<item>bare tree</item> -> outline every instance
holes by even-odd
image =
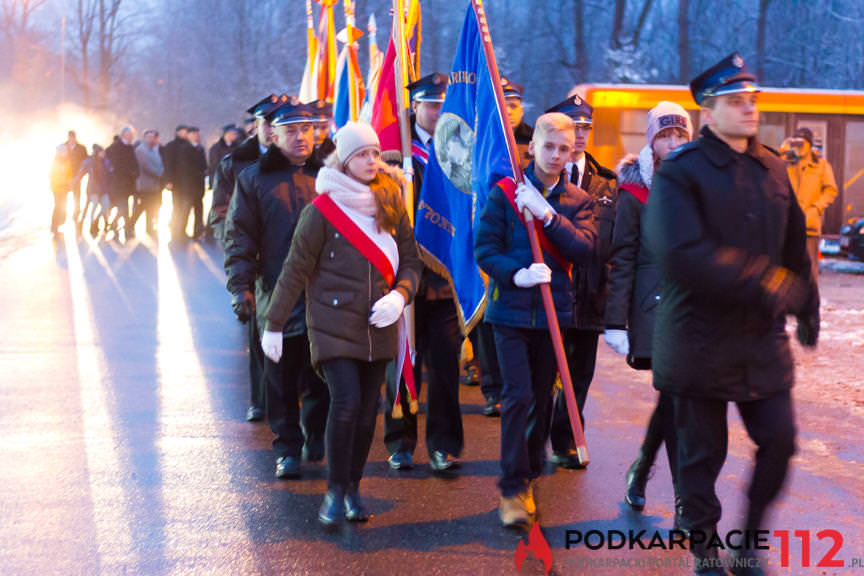
[[[690,0],[679,0],[678,7],[678,41],[679,69],[678,80],[682,83],[687,83],[690,78],[690,59],[691,61],[689,30],[690,25],[689,16],[689,12]]]
[[[90,58],[91,42],[93,36],[97,4],[95,0],[76,0],[75,20],[77,48],[78,55],[80,59],[81,69],[77,77],[77,82],[82,92],[83,105],[87,108],[91,108]]]
[[[759,13],[757,23],[756,54],[756,74],[757,78],[765,78],[765,49],[766,27],[766,21],[767,13],[771,0],[759,0]]]

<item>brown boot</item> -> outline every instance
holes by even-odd
[[[504,527],[521,527],[530,524],[530,516],[526,509],[525,503],[521,494],[513,497],[501,497],[499,507],[499,517]]]
[[[529,516],[536,516],[536,503],[534,497],[534,483],[532,480],[523,492],[517,496],[522,500],[524,508]]]

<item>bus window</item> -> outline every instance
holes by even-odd
[[[786,114],[775,112],[761,112],[758,135],[759,141],[764,144],[775,149],[779,149],[786,137]]]
[[[842,220],[843,224],[847,223],[851,220],[864,216],[864,122],[858,122],[848,121],[846,125],[845,162],[843,176],[846,182],[837,181],[838,187],[844,188],[840,197],[844,203]]]
[[[637,154],[645,145],[645,136],[648,118],[648,110],[621,110],[620,135],[620,142],[622,155],[630,153]]]

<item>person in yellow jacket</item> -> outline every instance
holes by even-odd
[[[832,167],[817,151],[813,150],[813,133],[809,128],[803,127],[796,130],[794,137],[785,140],[780,150],[787,162],[787,170],[791,184],[806,218],[807,238],[807,248],[813,271],[813,277],[818,279],[818,248],[824,212],[837,196],[837,188]]]

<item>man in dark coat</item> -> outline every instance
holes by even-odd
[[[423,271],[414,306],[415,320],[414,324],[416,352],[414,378],[419,393],[422,383],[422,367],[425,361],[429,383],[425,433],[431,468],[435,473],[449,472],[459,466],[458,458],[464,446],[464,438],[459,397],[459,360],[461,336],[453,293],[447,280],[427,267]],[[412,120],[412,161],[415,174],[413,181],[415,212],[435,128],[446,91],[448,77],[438,72],[426,76],[409,85],[414,113]],[[418,436],[418,417],[409,410],[408,394],[401,394],[403,418],[394,419],[390,409],[395,401],[395,385],[387,385],[388,408],[385,412],[385,442],[390,453],[388,461],[392,469],[411,469]]]
[[[583,411],[595,369],[598,339],[605,327],[604,317],[607,288],[607,271],[611,251],[617,193],[616,176],[614,172],[602,166],[585,150],[593,125],[593,108],[577,94],[549,109],[566,114],[574,120],[575,146],[573,157],[567,168],[570,182],[588,193],[591,199],[592,219],[597,234],[591,260],[573,267],[572,274],[574,289],[574,324],[564,332],[565,350],[574,391],[582,420],[584,425]],[[555,403],[551,435],[553,453],[550,460],[558,466],[571,469],[583,468],[576,454],[564,394],[559,392]]]
[[[287,102],[270,114],[274,131],[274,142],[262,157],[239,175],[227,216],[225,247],[225,263],[228,290],[232,293],[234,310],[256,311],[260,331],[263,327],[272,291],[291,246],[292,237],[302,209],[315,198],[315,180],[319,165],[309,161],[313,151],[313,118],[308,107],[298,102]],[[324,457],[324,433],[329,401],[327,388],[314,372],[311,366],[305,320],[305,301],[301,299],[296,305],[284,327],[283,353],[279,364],[265,359],[266,409],[268,422],[274,434],[273,447],[276,457],[276,477],[293,478],[299,476],[301,455],[312,462]],[[303,393],[302,413],[297,401]]]
[[[173,185],[175,178],[175,174],[176,166],[180,152],[180,149],[184,147],[187,142],[187,125],[180,124],[175,127],[175,138],[160,148],[160,153],[162,154],[164,170],[164,181],[168,190],[173,190]]]
[[[175,189],[182,200],[180,218],[176,220],[178,235],[184,235],[190,210],[194,215],[194,225],[192,237],[197,239],[204,233],[203,210],[203,201],[206,187],[207,165],[205,152],[200,140],[200,130],[194,126],[190,126],[187,130],[187,141],[189,145],[182,148],[179,157],[179,163],[175,167]]]
[[[791,188],[783,160],[758,142],[757,85],[736,52],[691,81],[691,92],[702,109],[704,124],[698,139],[673,151],[657,172],[646,208],[646,238],[660,266],[662,296],[656,314],[652,358],[655,388],[672,395],[678,445],[677,479],[682,506],[681,527],[690,530],[698,574],[727,574],[717,566],[717,549],[700,541],[714,533],[722,511],[714,488],[727,454],[727,404],[735,401],[747,432],[758,448],[748,494],[749,504],[744,527],[750,535],[764,528],[765,511],[781,489],[795,448],[795,427],[791,393],[794,377],[794,364],[785,325],[787,313],[798,316],[797,338],[806,346],[815,346],[818,337],[819,300],[807,253],[805,219]],[[735,562],[734,574],[763,574],[761,568],[739,567],[747,562]],[[740,554],[749,558],[754,554],[752,538]]]
[[[118,219],[123,218],[127,238],[135,235],[134,231],[130,225],[130,215],[129,198],[136,194],[136,181],[140,172],[133,144],[135,137],[135,129],[131,126],[124,126],[119,136],[106,150],[106,156],[112,168],[110,197],[112,205],[117,207],[118,212],[112,225],[116,230]]]
[[[73,217],[80,225],[80,180],[75,178],[79,172],[83,162],[88,156],[86,148],[77,141],[77,136],[75,130],[69,130],[67,136],[67,141],[62,145],[66,148],[67,154],[67,165],[70,183],[74,198],[74,210]]]
[[[272,94],[257,103],[246,111],[253,116],[257,125],[254,135],[247,139],[232,152],[221,159],[215,179],[211,214],[215,214],[215,235],[224,245],[226,241],[224,234],[225,220],[234,190],[237,176],[246,168],[257,162],[261,155],[266,152],[271,140],[271,127],[265,116],[277,105],[278,98]],[[249,299],[241,298],[233,303],[234,312],[241,323],[249,325],[249,345],[250,401],[245,418],[251,422],[257,422],[264,418],[265,414],[264,356],[261,347],[257,321],[250,322],[255,310],[254,296],[248,291]]]
[[[215,174],[218,169],[219,163],[224,156],[234,151],[238,143],[239,129],[233,124],[228,124],[222,128],[222,135],[209,149],[207,158],[208,162],[208,182],[211,188],[215,188]]]
[[[188,139],[188,129],[186,125],[180,124],[175,127],[175,138],[160,149],[163,159],[165,187],[172,191],[172,216],[171,220],[172,240],[177,243],[181,236],[185,237],[185,221],[180,226],[181,212],[188,218],[188,206],[184,201],[180,171],[183,162],[183,158],[189,146]]]

